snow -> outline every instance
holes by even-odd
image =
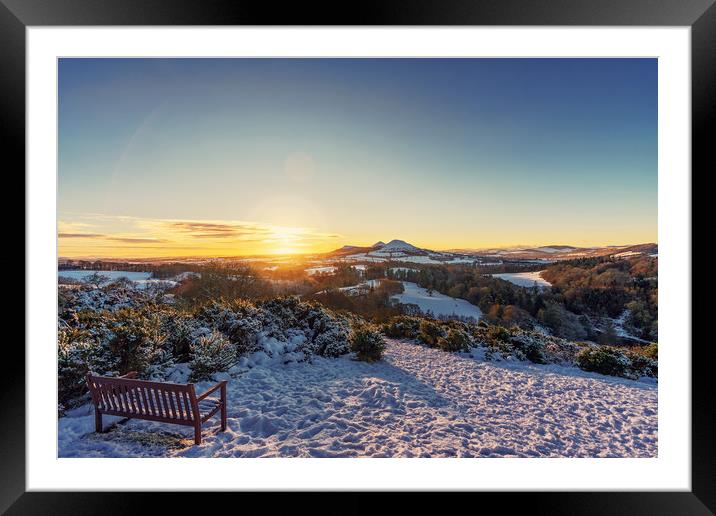
[[[58,277],[64,277],[79,280],[84,280],[94,274],[99,274],[108,277],[110,281],[113,281],[123,277],[133,281],[147,280],[152,276],[152,272],[122,271],[111,271],[89,270],[58,270]]]
[[[476,259],[463,256],[457,256],[452,254],[440,253],[432,253],[428,255],[414,255],[408,254],[399,248],[387,249],[387,245],[377,251],[373,251],[366,253],[360,253],[348,255],[342,258],[343,260],[352,261],[385,262],[391,261],[398,262],[405,262],[423,264],[434,264],[436,265],[447,264],[475,263]],[[421,252],[425,252],[424,251],[417,249]]]
[[[371,279],[356,285],[346,287],[342,287],[337,289],[349,295],[356,295],[368,291],[372,288],[378,287],[381,281],[380,279]]]
[[[412,245],[402,240],[395,239],[381,247],[381,252],[392,251],[403,251],[418,252],[423,250]]]
[[[444,262],[442,263],[452,264],[469,263],[473,263],[476,261],[475,259],[462,257],[462,258],[457,257],[451,259]]]
[[[542,246],[535,249],[542,252],[551,253],[562,253],[566,251],[570,251],[575,249],[574,247],[568,246],[557,247]]]
[[[370,364],[353,360],[349,356],[333,359],[315,357],[309,362],[256,361],[256,366],[223,376],[228,378],[228,429],[220,433],[216,417],[204,425],[202,445],[193,446],[192,428],[131,419],[102,434],[95,434],[91,406],[86,405],[59,419],[59,457],[657,457],[657,384],[627,380],[556,366],[540,366],[522,362],[485,362],[479,347],[470,354],[452,354],[406,342],[389,340],[383,361]],[[104,417],[107,426],[120,418]],[[199,384],[199,393],[210,384]]]
[[[552,285],[541,277],[541,273],[545,271],[539,271],[535,272],[507,273],[492,274],[491,276],[507,281],[519,286],[526,287],[534,287],[536,282],[538,287],[546,288]]]
[[[436,316],[451,316],[472,317],[478,321],[482,314],[479,308],[465,300],[450,297],[435,291],[430,296],[427,290],[411,282],[403,282],[404,292],[393,296],[390,298],[402,304],[416,304],[425,313],[430,312]]]
[[[382,262],[388,261],[386,257],[369,255],[365,253],[357,253],[359,254],[354,254],[346,256],[342,258],[343,260],[354,261]]]
[[[336,271],[336,267],[332,266],[324,266],[322,267],[314,267],[306,269],[305,270],[308,274],[309,275],[313,275],[321,273],[322,274],[332,273]]]
[[[642,252],[632,251],[625,251],[627,252],[623,252],[617,253],[611,256],[622,258],[626,258],[628,257],[637,256],[643,254]]]

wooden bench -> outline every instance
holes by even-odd
[[[146,381],[136,379],[137,373],[131,372],[119,377],[106,377],[87,374],[87,382],[95,408],[95,424],[97,432],[102,432],[102,418],[103,414],[175,424],[194,427],[195,444],[201,444],[202,440],[201,430],[202,424],[220,411],[221,415],[221,432],[227,427],[226,381],[221,381],[199,396],[196,395],[194,384],[182,384]],[[219,397],[209,395],[220,390]]]

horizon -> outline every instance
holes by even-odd
[[[64,258],[126,259],[308,255],[332,251],[345,245],[370,246],[386,234],[431,250],[508,248],[516,245],[598,247],[657,243],[657,60],[645,59],[64,59],[59,60],[58,256]]]
[[[58,255],[58,260],[72,260],[76,261],[91,260],[111,260],[134,261],[203,259],[224,259],[261,258],[272,259],[290,257],[308,257],[330,253],[341,249],[345,247],[368,248],[371,244],[360,245],[344,244],[330,251],[317,253],[313,252],[281,254],[277,253],[238,255],[156,255],[143,257],[139,256],[98,256],[94,255],[80,256],[66,256]],[[430,249],[415,246],[422,250],[438,252],[469,252],[474,253],[498,250],[524,250],[554,247],[569,247],[577,249],[625,248],[646,245],[658,245],[658,242],[639,242],[637,243],[615,244],[596,246],[576,246],[569,244],[555,244],[541,245],[519,244],[502,247],[470,248]],[[399,239],[391,239],[384,242],[388,243]],[[373,243],[382,241],[378,240]]]

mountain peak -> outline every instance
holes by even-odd
[[[394,239],[389,242],[382,247],[383,251],[389,250],[402,251],[406,250],[409,251],[419,251],[422,250],[402,240]]]
[[[377,242],[370,247],[374,248],[381,248],[386,245],[383,241],[379,241]]]

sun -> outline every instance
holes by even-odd
[[[274,247],[270,254],[281,255],[290,255],[298,253],[299,249],[296,247],[296,243],[300,238],[300,230],[289,228],[277,228],[272,234],[269,241]]]

